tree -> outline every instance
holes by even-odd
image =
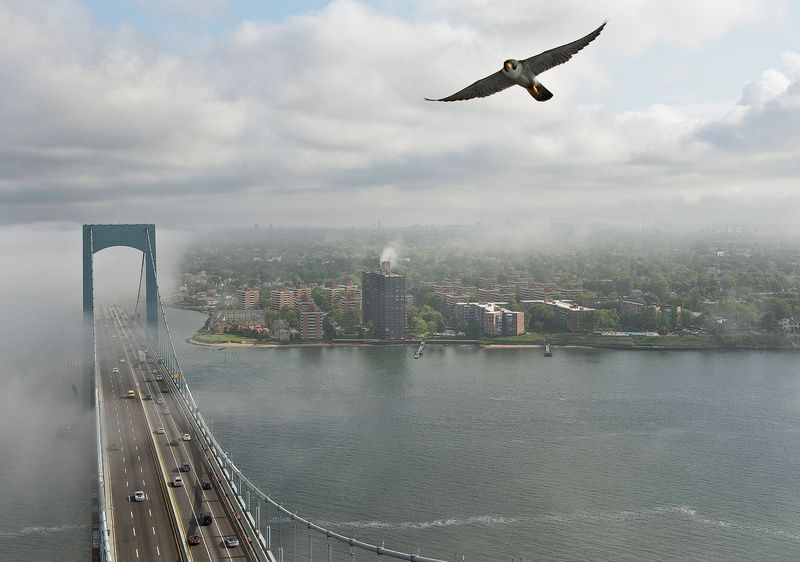
[[[592,331],[612,331],[618,328],[619,317],[617,311],[612,309],[598,309],[594,311],[592,321]]]

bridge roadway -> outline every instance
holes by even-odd
[[[195,561],[259,560],[236,517],[237,510],[227,499],[224,489],[193,426],[169,383],[155,379],[169,377],[164,368],[154,363],[138,363],[138,351],[145,348],[137,340],[121,309],[111,305],[103,310],[102,319],[96,325],[97,348],[101,396],[101,421],[105,430],[104,454],[110,483],[116,560],[157,560],[172,561],[185,559],[181,552],[188,551],[189,559]],[[212,525],[198,525],[198,516],[203,512],[212,512]],[[239,540],[240,547],[225,548],[224,538],[232,536]],[[184,547],[192,534],[202,537],[199,545]],[[145,502],[134,502],[132,496],[137,489],[145,492]],[[170,484],[175,476],[183,477],[184,486],[175,487]],[[211,489],[202,489],[201,483],[204,479],[212,483]],[[189,472],[179,472],[179,466],[189,462]],[[126,398],[129,390],[134,390],[135,399]],[[192,436],[190,441],[181,440],[184,433]],[[164,435],[155,431],[164,427]]]

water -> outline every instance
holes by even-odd
[[[181,361],[207,419],[213,418],[216,433],[254,480],[301,514],[365,541],[453,560],[456,552],[468,561],[556,559],[741,559],[800,560],[800,488],[796,474],[800,462],[800,385],[796,354],[748,352],[628,352],[555,348],[555,357],[546,360],[540,350],[482,350],[470,347],[426,348],[424,359],[413,360],[413,348],[337,348],[213,351],[183,342],[206,318],[194,312],[167,310]],[[63,359],[78,346],[75,333],[59,339],[15,338],[11,329],[4,336],[27,359],[4,366],[4,393],[0,395],[0,560],[86,560],[89,555],[92,459],[78,442],[55,438],[54,428],[77,419],[80,409],[70,390],[78,370],[64,367]],[[285,523],[278,528],[290,554],[292,529]],[[298,560],[304,560],[305,531],[298,529]],[[326,560],[324,541],[314,544],[314,560]],[[56,357],[36,352],[56,346]],[[349,560],[340,549],[335,560]]]
[[[169,309],[168,314],[183,367],[206,418],[214,420],[215,433],[255,482],[304,516],[359,539],[432,556],[480,561],[520,559],[757,559],[800,560],[800,490],[796,473],[800,462],[800,386],[796,354],[749,352],[636,352],[555,348],[554,358],[544,358],[539,350],[427,346],[423,360],[413,360],[413,348],[346,348],[210,350],[183,342],[206,318],[198,313]],[[282,538],[291,537],[291,527],[281,526]],[[301,529],[298,545],[308,539]]]

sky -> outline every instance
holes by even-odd
[[[492,1],[482,0],[261,2],[254,0],[40,0],[0,0],[0,225],[148,222],[174,229],[245,226],[339,226],[439,224],[650,223],[795,223],[800,206],[800,7],[789,1],[720,0]],[[424,97],[444,97],[499,69],[506,58],[524,58],[585,35],[607,19],[609,23],[599,38],[568,62],[539,76],[555,98],[538,104],[521,88],[513,87],[488,98],[455,103],[425,102]]]

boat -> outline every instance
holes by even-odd
[[[553,355],[549,342],[545,344],[544,355],[546,357],[552,357]]]
[[[423,356],[423,351],[425,346],[425,342],[426,341],[422,340],[419,346],[414,355],[414,358],[417,359]]]

